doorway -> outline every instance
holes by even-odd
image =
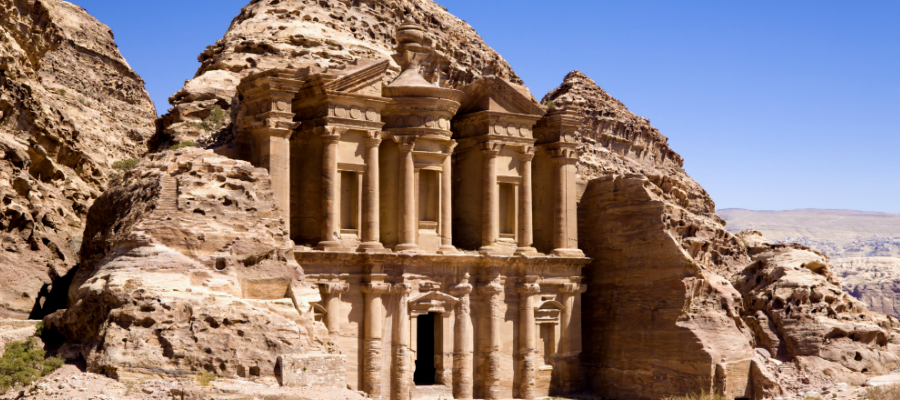
[[[414,377],[414,381],[415,385],[419,386],[436,385],[435,353],[436,347],[436,337],[435,333],[436,329],[436,313],[428,313],[417,317],[417,346]]]

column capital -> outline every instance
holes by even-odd
[[[365,136],[364,143],[367,148],[376,147],[380,146],[383,140],[383,133],[380,131],[368,131]]]
[[[392,285],[388,283],[380,282],[373,282],[371,283],[365,283],[361,284],[360,288],[363,293],[378,295],[390,293]]]
[[[445,153],[452,154],[452,153],[458,145],[458,142],[455,140],[450,140],[450,141],[443,144],[443,149]]]
[[[470,274],[466,273],[464,277],[460,283],[452,288],[451,289],[451,294],[459,297],[463,296],[468,295],[472,292],[474,286],[469,283]]]
[[[392,285],[391,292],[396,294],[405,295],[417,289],[418,285],[413,282],[403,282],[397,283]]]
[[[482,294],[493,295],[499,294],[503,293],[503,285],[499,282],[495,281],[483,286],[478,286],[477,290]]]
[[[586,292],[587,288],[587,285],[578,283],[565,283],[560,288],[560,292],[570,294],[580,294]]]
[[[349,130],[347,128],[335,127],[325,126],[327,127],[320,127],[318,132],[322,138],[325,143],[331,143],[339,141],[344,133],[345,133]]]
[[[522,161],[528,162],[532,161],[535,156],[535,148],[532,146],[522,146],[521,151],[518,155],[519,159]]]
[[[559,148],[549,149],[548,151],[553,159],[559,162],[564,162],[577,161],[579,154],[578,150],[574,148],[564,147]]]
[[[497,142],[485,142],[480,144],[480,149],[485,157],[492,158],[497,157],[505,145],[505,144]]]
[[[526,276],[521,284],[518,288],[518,292],[525,294],[535,294],[540,292],[541,290],[539,283],[540,277],[536,276]]]
[[[411,152],[414,148],[417,137],[410,135],[396,135],[391,138],[399,145],[401,152]]]
[[[327,294],[335,294],[347,292],[349,289],[349,284],[346,282],[329,282],[327,283],[318,283],[319,289]]]

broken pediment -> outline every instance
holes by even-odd
[[[486,111],[541,116],[545,114],[546,110],[536,102],[527,87],[514,84],[495,76],[481,78],[462,89],[465,95],[461,108],[457,116]]]

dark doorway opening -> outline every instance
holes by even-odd
[[[436,373],[435,362],[435,313],[430,313],[417,317],[417,358],[415,362],[414,383],[417,385],[434,385]]]

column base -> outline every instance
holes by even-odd
[[[532,247],[518,247],[515,252],[515,255],[534,256],[540,255],[536,248]]]
[[[421,250],[417,244],[411,243],[404,244],[400,244],[395,247],[395,251],[402,254],[424,254],[425,252]]]
[[[357,252],[364,253],[389,253],[392,251],[384,247],[382,243],[378,242],[364,242],[359,244],[357,248]]]
[[[481,253],[490,254],[494,254],[501,253],[501,249],[495,242],[494,244],[481,246],[478,250]]]
[[[447,255],[460,254],[460,253],[454,246],[450,245],[442,245],[439,249],[437,253],[443,255]]]
[[[551,254],[555,256],[571,258],[584,258],[585,256],[582,250],[578,249],[554,249]]]
[[[337,251],[343,248],[343,243],[336,241],[322,241],[316,245],[315,249],[325,251]]]

